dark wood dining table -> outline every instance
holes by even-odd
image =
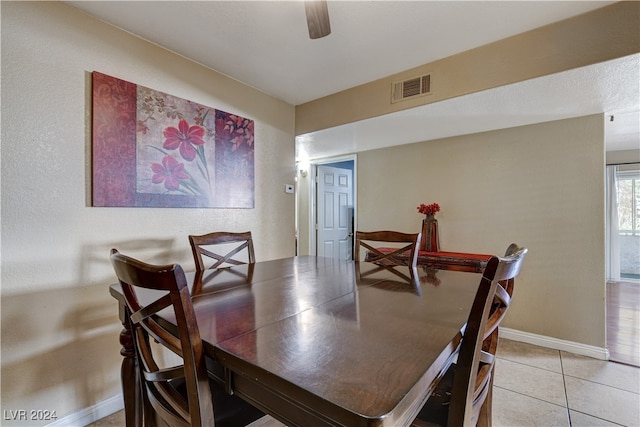
[[[441,270],[427,274],[419,269],[398,272],[369,263],[304,256],[267,261],[225,269],[187,274],[200,332],[211,370],[227,389],[289,426],[408,426],[432,391],[439,377],[451,362],[480,280],[478,273]],[[135,353],[122,292],[119,283],[110,286],[110,292],[119,302],[121,320],[124,327],[120,339],[122,346],[122,381],[128,427],[140,423],[140,392],[136,384]],[[163,317],[169,326],[174,319],[167,312]]]

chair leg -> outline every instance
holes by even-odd
[[[125,418],[127,427],[141,427],[143,422],[141,387],[137,363],[136,354],[134,347],[131,325],[129,319],[129,313],[126,308],[120,307],[121,312],[120,315],[123,329],[120,333],[119,340],[122,347],[120,353],[123,357],[121,368],[121,379],[123,391]]]

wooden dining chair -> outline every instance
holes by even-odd
[[[126,256],[112,248],[110,259],[122,288],[130,316],[130,320],[139,373],[139,381],[143,405],[144,426],[166,425],[173,426],[213,426],[220,427],[244,426],[264,416],[262,412],[234,395],[227,394],[221,385],[209,378],[201,338],[183,270],[178,264],[160,266],[150,265]],[[162,360],[166,349],[182,358],[182,364],[166,367]],[[157,313],[165,309],[170,309],[170,315],[175,316],[176,330],[172,333],[168,328],[172,326],[158,317]],[[139,298],[146,289],[158,291],[151,296]]]
[[[362,256],[365,261],[375,263],[387,265],[406,265],[410,267],[416,267],[417,263],[418,248],[420,243],[421,233],[405,233],[394,231],[376,231],[370,232],[356,231],[354,258],[356,261],[360,261]],[[404,246],[390,248],[379,245],[385,243],[404,244]],[[365,252],[361,254],[360,248],[365,248]]]
[[[214,232],[203,235],[189,235],[189,241],[191,246],[195,264],[197,270],[213,269],[232,265],[251,264],[255,263],[255,256],[251,231],[238,233],[232,232]],[[245,249],[247,250],[247,260],[237,260],[235,256]],[[204,258],[205,256],[214,260],[213,264],[208,267],[205,266]],[[214,246],[221,248],[225,254],[214,252]]]
[[[498,328],[510,305],[512,297],[515,277],[519,274],[527,249],[511,245],[507,250],[507,257],[492,257],[487,264],[477,292],[465,327],[457,361],[447,369],[434,391],[412,424],[413,427],[439,426],[491,426],[492,392],[496,352],[498,344]]]

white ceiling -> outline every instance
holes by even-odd
[[[598,1],[368,1],[329,1],[332,34],[316,41],[308,38],[303,1],[71,1],[67,3],[114,25],[294,105],[312,100],[476,47],[613,3]],[[384,130],[394,129],[394,142],[405,143],[603,112],[614,115],[614,122],[607,121],[607,150],[638,148],[640,131],[640,56],[632,57],[519,83],[410,110],[302,136],[297,146],[313,157],[342,154],[389,143]],[[411,129],[404,137],[398,138],[398,128]],[[367,147],[358,146],[366,136]]]

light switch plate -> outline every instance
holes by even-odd
[[[285,192],[288,193],[294,193],[294,186],[289,184],[286,184],[285,187]]]

